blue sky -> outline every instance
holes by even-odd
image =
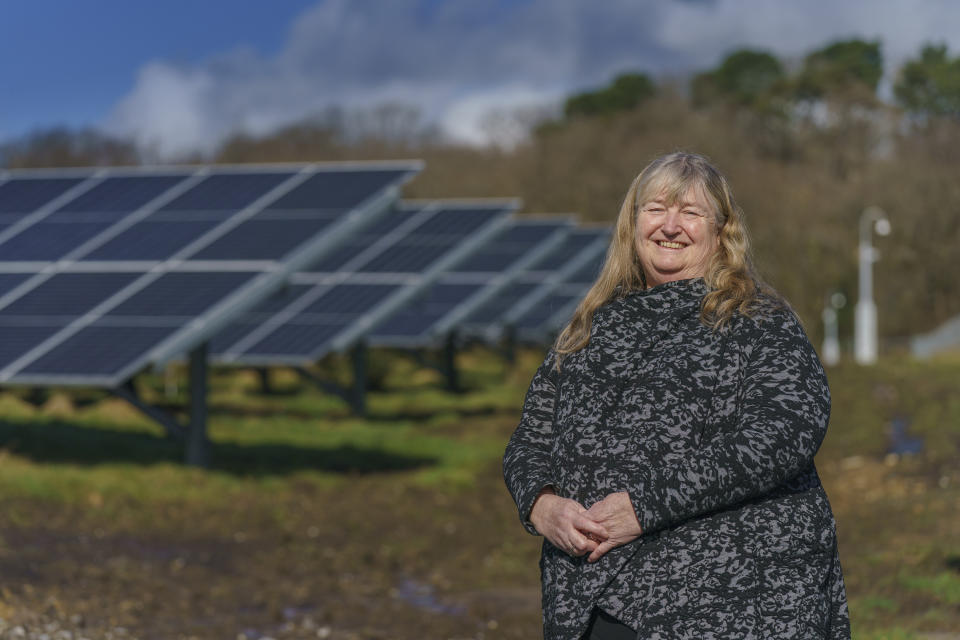
[[[36,128],[60,123],[77,126],[98,123],[135,84],[140,67],[151,60],[163,60],[173,64],[191,66],[222,53],[241,48],[251,49],[262,55],[272,55],[282,48],[296,16],[317,2],[313,0],[171,0],[155,1],[133,0],[14,0],[4,3],[0,29],[0,81],[3,87],[0,99],[0,139]]]
[[[888,85],[898,65],[926,42],[945,42],[954,53],[960,49],[960,3],[949,0],[498,0],[37,0],[9,0],[0,21],[0,143],[34,129],[59,125],[90,126],[135,140],[147,156],[167,160],[193,151],[210,152],[232,133],[262,134],[337,105],[361,112],[388,103],[410,105],[454,139],[481,144],[489,139],[489,114],[555,106],[569,92],[606,83],[617,73],[635,69],[656,75],[681,75],[716,64],[726,52],[744,46],[765,49],[796,63],[810,50],[842,37],[880,38],[888,65]]]

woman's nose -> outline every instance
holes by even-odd
[[[670,234],[674,234],[680,231],[680,211],[671,208],[667,210],[663,219],[662,229],[664,233]]]

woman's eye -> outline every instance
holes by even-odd
[[[703,215],[699,212],[695,210],[685,210],[682,212],[686,215],[694,216],[699,217]]]

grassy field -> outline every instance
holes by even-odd
[[[465,394],[444,393],[439,376],[395,355],[376,360],[384,391],[370,392],[368,419],[353,418],[339,400],[320,394],[288,372],[276,371],[274,394],[260,394],[255,376],[245,371],[215,371],[211,380],[210,421],[214,463],[210,471],[181,467],[181,451],[161,430],[122,401],[95,393],[55,392],[36,406],[21,389],[0,393],[0,637],[97,638],[527,638],[539,636],[538,540],[523,532],[500,476],[500,457],[540,354],[524,351],[513,366],[478,349],[461,354]],[[855,639],[960,638],[960,396],[956,381],[960,358],[923,363],[891,358],[868,370],[849,365],[830,370],[834,406],[830,431],[816,461],[836,514]],[[908,456],[888,455],[889,425],[896,418],[908,421],[910,436],[923,438],[924,452]],[[160,377],[140,380],[143,394],[174,409],[184,403],[182,388],[169,396]]]

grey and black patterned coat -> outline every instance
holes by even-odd
[[[556,355],[551,350],[534,377],[526,397],[521,422],[509,441],[504,458],[504,477],[528,532],[536,534],[528,516],[538,493],[545,485],[587,507],[613,492],[628,491],[644,533],[636,541],[611,550],[595,564],[568,555],[544,540],[541,559],[544,629],[546,639],[577,639],[585,632],[593,606],[598,606],[638,630],[638,639],[835,639],[851,637],[833,515],[813,461],[827,429],[830,401],[825,374],[812,347],[792,311],[768,301],[749,317],[737,314],[723,331],[713,331],[699,321],[700,303],[707,290],[702,278],[668,283],[612,301],[595,312],[590,341],[585,348],[564,358],[559,373],[554,367]]]

